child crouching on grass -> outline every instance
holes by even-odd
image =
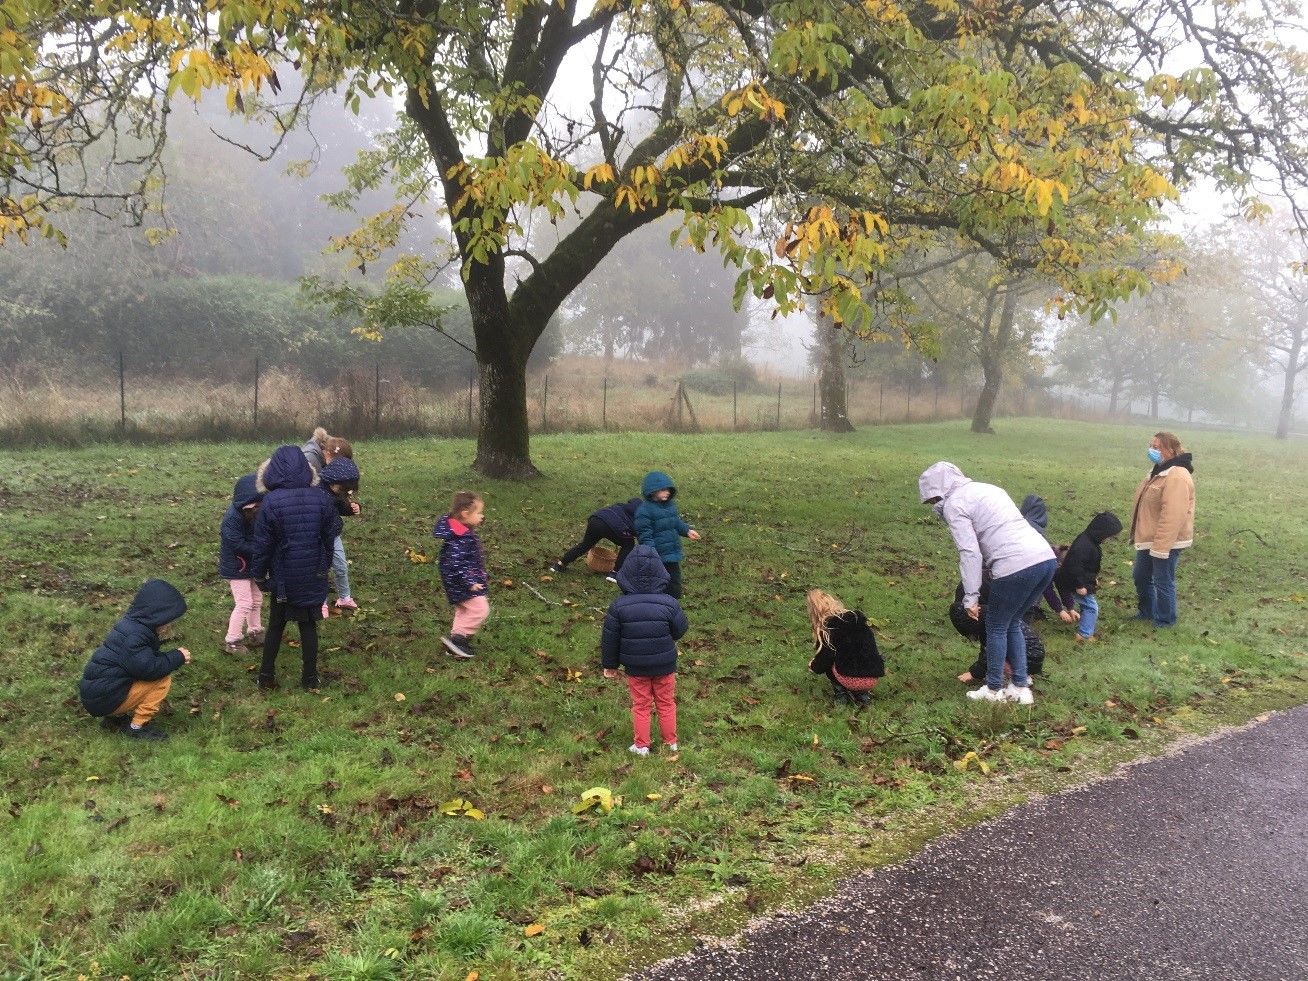
[[[810,671],[828,676],[836,702],[864,707],[870,704],[870,692],[885,673],[884,663],[865,615],[859,610],[848,610],[834,595],[815,589],[807,593],[807,608],[814,639],[815,653],[809,664]]]
[[[442,541],[439,568],[443,586],[448,600],[454,608],[453,624],[449,634],[441,638],[442,644],[452,656],[462,659],[473,659],[472,637],[489,616],[488,581],[482,546],[475,530],[484,520],[484,502],[481,496],[472,491],[459,491],[454,496],[450,512],[438,520],[432,535]]]
[[[160,651],[163,629],[186,612],[186,602],[176,588],[166,581],[153,579],[141,585],[127,612],[116,624],[88,661],[79,685],[79,694],[82,704],[90,715],[101,718],[103,727],[137,739],[155,741],[166,739],[167,735],[150,724],[171,689],[171,674],[192,659],[186,648]]]
[[[607,612],[601,637],[601,658],[604,677],[615,680],[620,665],[626,672],[626,680],[630,695],[634,741],[629,751],[643,757],[649,754],[651,711],[657,707],[661,735],[666,748],[673,753],[678,752],[675,694],[677,655],[676,643],[688,630],[688,621],[678,601],[666,593],[671,578],[658,552],[651,545],[639,545],[630,554],[616,576],[623,595],[613,601]]]

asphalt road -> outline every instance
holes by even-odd
[[[1305,981],[1308,977],[1308,705],[1272,716],[1268,721],[1127,769],[1118,777],[1016,808],[1000,818],[934,843],[909,861],[847,878],[835,896],[801,912],[771,916],[725,946],[712,946],[656,965],[635,977],[664,981],[722,979],[1027,979],[1196,979]]]

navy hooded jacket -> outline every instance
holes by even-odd
[[[328,591],[327,571],[330,565],[335,538],[340,534],[342,523],[333,499],[317,487],[318,477],[298,447],[281,446],[259,469],[257,486],[265,495],[255,524],[252,563],[253,579],[269,579],[269,590],[274,600],[300,606],[320,607],[326,600]]]
[[[344,518],[354,515],[351,494],[358,491],[360,473],[356,464],[350,458],[338,457],[319,470],[320,487],[330,495],[337,510]],[[337,491],[330,490],[332,486],[339,487]]]
[[[1095,515],[1085,530],[1073,542],[1056,573],[1054,580],[1055,586],[1065,594],[1081,588],[1094,593],[1102,561],[1102,541],[1122,532],[1122,524],[1113,512],[1102,512]]]
[[[473,528],[459,524],[465,529],[458,533],[451,525],[451,516],[447,515],[440,518],[433,530],[433,536],[441,540],[443,544],[439,559],[439,568],[443,585],[449,602],[454,605],[476,597],[488,595],[488,579],[480,540]],[[470,587],[478,583],[482,588],[476,591]]]
[[[674,673],[677,665],[676,641],[687,632],[689,625],[685,614],[677,600],[665,593],[670,577],[656,551],[649,545],[639,545],[631,553],[617,575],[618,583],[624,594],[612,602],[607,612],[602,632],[601,651],[602,666],[607,669],[625,668],[628,675],[638,677],[656,677]]]
[[[593,513],[592,517],[602,522],[613,532],[617,535],[616,541],[633,539],[634,535],[634,517],[642,502],[642,498],[632,498],[624,503],[619,502],[598,510]]]
[[[644,499],[637,510],[633,522],[637,538],[641,544],[652,545],[664,562],[680,563],[684,557],[680,539],[689,533],[690,527],[681,517],[675,502],[676,488],[671,479],[666,473],[655,471],[647,474],[642,483],[642,495]],[[667,501],[655,501],[652,495],[663,489],[671,490],[671,494]]]
[[[239,478],[235,485],[231,504],[224,513],[220,526],[220,549],[218,565],[219,577],[230,580],[252,578],[251,559],[253,548],[253,515],[249,521],[243,509],[248,505],[261,500],[262,495],[257,488],[256,474],[249,474]]]
[[[157,628],[180,618],[187,610],[186,601],[174,586],[164,580],[150,579],[141,586],[126,614],[116,623],[100,646],[96,649],[85,667],[79,686],[80,700],[89,714],[96,717],[109,716],[125,701],[134,680],[150,681],[162,678],[181,667],[186,661],[179,650],[161,652]]]
[[[1028,494],[1023,500],[1019,510],[1022,515],[1031,527],[1047,538],[1048,514],[1046,503],[1043,498],[1035,494]]]

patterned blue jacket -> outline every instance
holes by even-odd
[[[439,559],[439,570],[448,601],[453,605],[475,597],[488,595],[488,580],[481,543],[474,529],[460,524],[464,530],[460,533],[451,527],[451,516],[447,515],[440,518],[433,530],[433,536],[443,542]],[[471,588],[475,584],[480,584],[482,588],[476,591]]]

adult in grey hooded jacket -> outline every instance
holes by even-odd
[[[978,603],[983,573],[988,571],[991,577],[986,614],[987,687],[969,695],[985,700],[1010,699],[1030,704],[1025,641],[1020,622],[1022,614],[1037,602],[1051,581],[1057,566],[1053,551],[1045,538],[1028,523],[1007,493],[1001,487],[971,480],[953,463],[939,462],[926,469],[919,479],[920,496],[946,523],[958,548],[960,572],[964,590],[963,605],[974,619],[981,613]],[[1003,674],[1006,660],[1012,667],[1012,684],[1005,688]]]

